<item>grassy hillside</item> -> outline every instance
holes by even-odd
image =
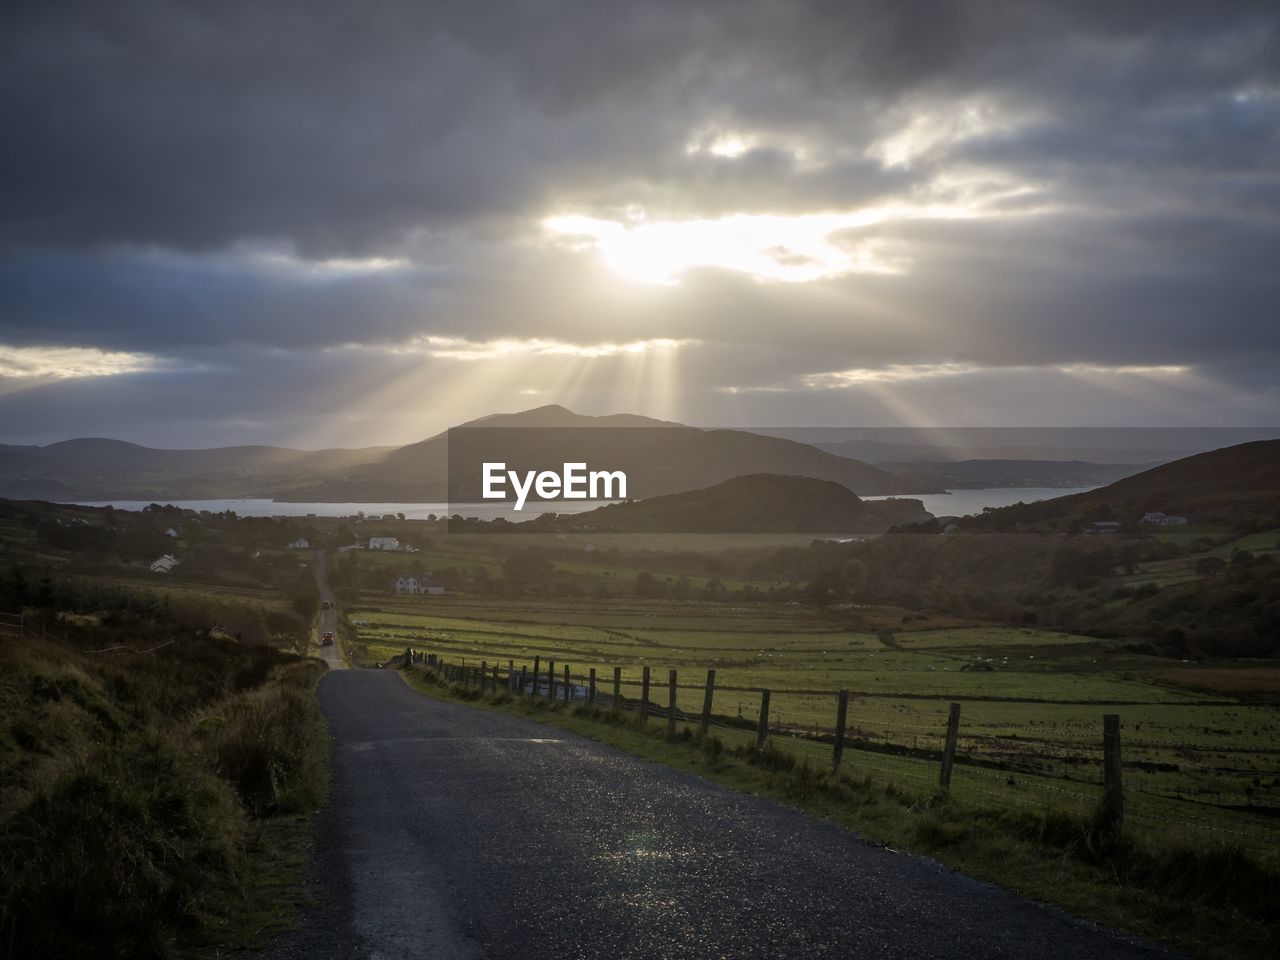
[[[51,629],[10,631],[0,639],[0,876],[0,942],[6,955],[18,957],[166,957],[175,945],[252,943],[256,932],[280,923],[292,912],[286,890],[299,885],[305,832],[296,818],[317,809],[326,791],[327,738],[312,691],[323,665],[269,648],[238,643],[211,628],[207,618],[114,610],[92,617],[56,618]],[[49,612],[28,611],[28,623],[43,621]]]
[[[1182,459],[1125,478],[1101,488],[1076,495],[994,510],[971,521],[970,526],[986,529],[1012,529],[1023,526],[1064,526],[1072,521],[1108,520],[1124,523],[1137,523],[1144,513],[1158,511],[1186,517],[1193,522],[1233,521],[1245,518],[1274,518],[1280,515],[1280,439],[1247,443]]]

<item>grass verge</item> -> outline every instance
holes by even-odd
[[[835,821],[878,843],[932,857],[949,866],[1029,898],[1054,905],[1117,930],[1137,934],[1194,956],[1220,960],[1245,957],[1268,958],[1280,955],[1280,874],[1236,845],[1155,845],[1101,829],[1094,820],[1053,810],[995,810],[964,804],[942,792],[927,796],[857,771],[855,763],[836,775],[774,750],[730,749],[714,734],[701,739],[687,728],[669,738],[664,723],[638,724],[632,714],[502,694],[482,696],[476,689],[445,683],[438,673],[417,665],[401,671],[409,685],[430,696],[457,700],[562,727],[652,761],[689,771],[731,788],[777,800],[809,814]]]
[[[189,634],[151,655],[96,656],[71,645],[16,639],[0,643],[0,898],[0,956],[165,957],[188,952],[222,956],[226,950],[253,946],[294,915],[304,867],[309,815],[325,800],[329,738],[313,694],[324,664],[207,634]]]

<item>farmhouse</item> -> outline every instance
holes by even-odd
[[[172,527],[165,531],[164,535],[168,537],[176,539],[180,536],[180,531],[176,528]]]
[[[396,577],[393,583],[394,593],[401,594],[439,595],[445,592],[444,583],[427,575],[417,576],[407,573],[402,573]]]
[[[310,549],[309,541],[302,537],[287,545],[287,549],[294,550],[305,550]]]
[[[155,573],[167,573],[182,562],[172,555],[167,554],[150,563],[150,570]]]
[[[1121,526],[1120,522],[1106,521],[1093,521],[1085,528],[1085,532],[1091,534],[1115,534],[1120,530]]]
[[[1158,526],[1165,526],[1186,525],[1188,521],[1186,517],[1166,514],[1162,512],[1157,511],[1155,512],[1149,512],[1143,515],[1141,522],[1146,524]]]
[[[398,551],[402,548],[398,539],[393,537],[371,537],[368,542],[368,550]]]

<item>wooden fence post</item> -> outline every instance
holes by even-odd
[[[520,669],[518,682],[519,684],[518,691],[519,695],[524,696],[526,688],[526,666],[522,665]]]
[[[840,690],[838,696],[836,724],[834,735],[832,766],[833,771],[838,770],[841,765],[845,744],[849,695],[848,690]]]
[[[705,737],[708,732],[712,711],[716,670],[708,669],[700,724],[700,734]]]
[[[514,660],[510,658],[508,662],[507,682],[508,692],[514,694],[515,679]]]
[[[676,730],[677,708],[677,671],[673,669],[669,671],[668,723],[668,736],[674,736]]]
[[[486,684],[487,666],[487,661],[482,661],[479,676],[479,689],[482,694],[484,693]]]
[[[643,669],[642,676],[642,688],[639,718],[641,723],[646,723],[649,706],[650,676],[650,667],[646,665]]]
[[[960,703],[951,703],[949,711],[940,776],[940,785],[943,790],[949,790],[957,743],[960,715]]]
[[[596,668],[591,668],[589,672],[588,705],[594,706],[596,698]]]
[[[1104,756],[1103,770],[1104,776],[1103,816],[1108,827],[1118,834],[1122,830],[1124,818],[1124,800],[1122,780],[1122,772],[1120,718],[1118,714],[1106,714],[1104,718],[1104,736],[1103,740]]]
[[[769,689],[763,689],[761,695],[761,699],[760,712],[757,735],[757,749],[762,749],[766,742],[768,734],[768,721],[770,698],[771,693]]]
[[[538,692],[540,663],[540,657],[535,657],[532,673],[532,695],[536,696]]]
[[[496,660],[492,668],[491,687],[492,691],[496,696],[498,690],[500,675],[499,665]]]
[[[613,709],[621,709],[621,679],[622,667],[614,667],[613,682]]]
[[[570,667],[566,664],[564,667],[564,686],[563,699],[566,704],[572,701],[572,685]]]
[[[549,659],[547,671],[547,698],[554,701],[555,697],[555,666],[554,661]]]

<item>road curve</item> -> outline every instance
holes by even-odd
[[[926,861],[872,845],[839,826],[816,820],[768,800],[736,793],[687,773],[655,765],[546,725],[418,695],[393,671],[351,670],[325,675],[318,692],[334,738],[333,792],[320,824],[316,872],[323,896],[302,927],[267,953],[274,960],[299,957],[388,958],[807,958],[1055,958],[1125,960],[1168,956]]]

